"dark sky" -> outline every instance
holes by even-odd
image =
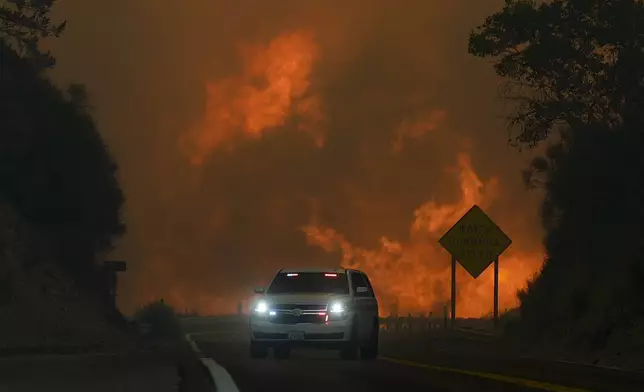
[[[59,61],[54,76],[59,83],[79,82],[87,85],[101,131],[120,166],[121,181],[128,199],[125,214],[128,233],[111,257],[128,260],[130,268],[122,280],[120,304],[127,311],[155,297],[164,297],[176,305],[211,312],[229,311],[257,285],[265,284],[279,267],[298,265],[339,265],[343,251],[326,251],[331,241],[342,245],[346,256],[372,275],[385,307],[396,297],[410,310],[426,309],[447,298],[447,253],[438,250],[434,241],[474,203],[480,203],[515,241],[501,265],[501,307],[513,305],[513,294],[539,265],[540,237],[537,215],[538,195],[524,190],[519,173],[530,157],[507,146],[507,130],[502,118],[507,109],[497,98],[499,81],[489,63],[466,54],[468,31],[503,4],[503,0],[408,0],[397,2],[386,0],[253,0],[114,0],[107,2],[59,0],[55,14],[68,20],[68,34],[51,45]],[[461,275],[464,312],[475,315],[488,311],[491,306],[490,274],[484,274],[477,283]],[[478,195],[475,185],[478,180],[487,185]]]

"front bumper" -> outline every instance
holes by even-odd
[[[269,346],[289,345],[290,346],[311,346],[321,348],[340,348],[347,345],[351,341],[352,323],[352,317],[346,319],[331,321],[327,323],[280,324],[271,322],[261,318],[251,316],[250,321],[250,339],[254,342]],[[303,339],[293,340],[289,337],[291,332],[299,332],[303,334]]]

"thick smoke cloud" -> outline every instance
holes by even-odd
[[[519,170],[529,157],[507,147],[507,134],[501,117],[506,109],[497,98],[498,82],[490,66],[467,55],[467,32],[503,3],[499,1],[406,1],[326,0],[306,1],[116,0],[108,2],[59,1],[57,13],[69,21],[68,35],[51,46],[59,61],[54,77],[62,83],[81,82],[88,86],[100,127],[121,168],[121,177],[128,199],[125,215],[129,232],[112,256],[128,260],[131,267],[122,282],[120,304],[127,311],[154,297],[162,296],[178,305],[209,312],[233,310],[251,287],[265,283],[278,268],[290,265],[338,265],[344,255],[311,239],[310,224],[332,228],[354,247],[380,249],[382,236],[401,241],[409,240],[417,209],[427,202],[452,203],[462,200],[459,155],[469,156],[472,170],[484,182],[498,178],[496,196],[487,210],[513,238],[514,264],[508,266],[508,289],[501,293],[510,304],[513,292],[538,265],[540,235],[536,211],[537,196],[522,188]],[[417,261],[441,269],[447,267],[447,255],[433,250]],[[417,281],[417,285],[434,284],[435,300],[442,300],[449,282]],[[410,309],[427,304],[409,300]],[[488,301],[488,295],[470,301]]]

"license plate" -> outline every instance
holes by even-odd
[[[290,340],[303,340],[304,338],[304,333],[299,331],[294,331],[296,332],[289,332],[289,336],[288,334]]]

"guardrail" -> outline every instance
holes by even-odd
[[[454,329],[459,331],[485,335],[494,335],[493,321],[488,319],[463,319],[456,318],[454,328],[451,325],[451,320],[444,318],[437,317],[419,316],[407,315],[409,316],[389,316],[380,318],[380,327],[381,331],[389,333],[414,333],[422,331],[441,330],[449,330]]]

